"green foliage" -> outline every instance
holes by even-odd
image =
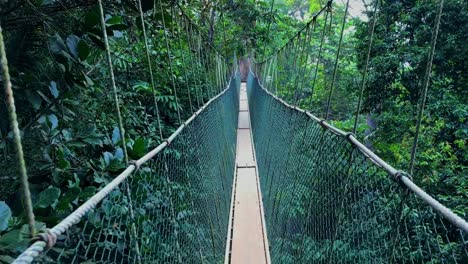
[[[151,62],[155,73],[155,88],[150,82],[138,10],[132,1],[107,2],[105,21],[121,103],[127,145],[123,146],[117,122],[100,24],[99,8],[88,1],[66,1],[57,5],[56,1],[42,0],[24,4],[19,1],[2,1],[1,20],[4,31],[17,108],[30,179],[32,196],[39,230],[52,226],[75,209],[126,168],[123,155],[125,146],[131,160],[139,158],[178,128],[178,110],[184,119],[216,93],[212,68],[215,63],[207,57],[197,61],[211,44],[228,57],[246,55],[254,51],[257,59],[263,59],[280,47],[301,28],[325,1],[276,0],[271,13],[272,0],[220,1],[180,1],[188,16],[196,22],[200,31],[190,28],[191,37],[202,33],[203,38],[185,39],[186,28],[172,19],[168,0],[163,1],[163,10],[153,8],[155,1],[143,1]],[[379,13],[363,106],[358,120],[357,135],[386,161],[404,170],[407,166],[415,128],[415,120],[437,1],[383,1]],[[468,14],[465,3],[460,0],[446,0],[417,157],[414,181],[466,219],[468,208],[467,152],[468,124],[467,77],[465,67],[467,50],[466,37]],[[309,43],[302,48],[309,61],[297,62],[290,56],[279,64],[274,64],[276,71],[268,80],[282,98],[324,117],[344,10],[340,1],[333,5],[333,20],[326,32],[326,40],[320,63],[315,67],[324,19],[319,17]],[[15,164],[15,154],[8,119],[1,118],[0,127],[0,262],[11,262],[11,257],[26,247],[29,239]],[[354,114],[367,52],[369,21],[348,18],[329,115],[332,123],[343,130],[350,131],[354,124]],[[192,191],[181,186],[157,182],[152,190],[142,191],[146,198],[135,209],[144,233],[149,236],[162,236],[164,232],[157,229],[160,223],[151,222],[146,213],[154,209],[163,216],[168,207],[169,190],[181,200]],[[343,239],[334,241],[307,237],[303,244],[314,252],[303,256],[308,261],[325,261],[327,247],[331,246],[341,253],[344,260],[363,259],[371,252],[357,249]],[[298,192],[290,186],[286,186],[277,196],[294,200],[293,207],[281,212],[294,219],[304,216],[307,206],[304,201],[312,199],[325,204],[326,200],[313,190]],[[195,237],[210,241],[208,228],[197,229],[184,220],[198,215],[185,204],[180,204],[176,223],[188,236],[187,241],[196,244]],[[128,200],[115,205],[112,201],[123,196],[117,192],[103,206],[103,212],[92,212],[87,219],[97,228],[104,219],[127,208]],[[422,223],[433,220],[433,213],[424,211],[421,215],[408,209],[404,213],[412,227],[423,229]],[[161,245],[161,262],[177,257],[168,245]],[[295,253],[299,250],[297,239],[275,241]],[[153,89],[158,103],[163,138],[160,137],[153,97]],[[418,255],[404,247],[404,254],[394,262],[408,261],[404,256]],[[303,76],[302,91],[295,90],[295,82]],[[105,244],[125,252],[123,243]],[[294,256],[285,254],[281,262],[295,262]],[[108,232],[120,239],[123,235],[106,226]],[[415,232],[409,235],[421,242],[426,238]],[[7,116],[3,100],[0,104],[0,116]],[[168,152],[175,161],[181,157],[181,152]],[[454,245],[444,245],[443,253],[452,252]],[[142,178],[155,176],[145,171]],[[169,40],[169,50],[165,44],[165,37]],[[296,71],[302,65],[304,73]],[[161,187],[168,192],[156,192]],[[175,98],[174,86],[179,90]],[[163,17],[167,28],[162,27]],[[311,158],[301,153],[303,159]]]
[[[0,201],[0,232],[5,230],[8,228],[8,224],[11,217],[11,211],[9,207],[4,201]]]
[[[55,203],[57,202],[57,201],[60,196],[60,189],[59,189],[55,187],[51,187],[43,191],[39,194],[39,198],[36,204],[37,207],[45,208],[51,206]]]

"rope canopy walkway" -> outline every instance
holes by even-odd
[[[328,1],[286,45],[261,62],[251,57],[247,83],[242,83],[236,58],[228,60],[204,39],[203,34],[177,4],[153,1],[162,14],[159,20],[165,51],[161,57],[165,59],[177,113],[178,128],[170,135],[163,134],[160,102],[157,98],[157,70],[150,51],[151,35],[147,31],[146,15],[139,0],[137,21],[144,41],[146,72],[152,107],[148,109],[158,136],[152,140],[153,148],[139,156],[135,154],[135,142],[127,137],[125,131],[131,129],[126,119],[131,115],[123,110],[122,84],[116,81],[114,53],[110,44],[106,6],[98,0],[99,24],[95,26],[101,32],[109,74],[109,86],[115,110],[117,153],[125,164],[114,178],[106,182],[70,214],[65,215],[52,226],[37,228],[26,166],[3,36],[0,27],[0,50],[3,82],[17,157],[25,210],[31,241],[29,246],[20,248],[14,263],[249,263],[468,263],[468,223],[415,184],[412,179],[420,130],[444,0],[440,1],[434,23],[417,120],[417,126],[408,173],[385,162],[355,135],[366,81],[379,0],[376,5],[369,31],[370,36],[365,69],[362,76],[353,132],[345,132],[335,127],[330,120],[331,103],[340,63],[340,55],[349,2],[346,2],[342,24],[339,41],[334,43],[336,50],[331,78],[326,81],[328,92],[327,104],[315,114],[308,111],[313,102],[312,96],[305,96],[307,88],[313,94],[323,62],[323,51],[330,42],[325,40],[332,20],[332,1]],[[177,77],[177,65],[168,51],[176,47],[181,50],[177,56],[190,66],[190,70],[180,73],[181,82]],[[189,116],[185,116],[179,109],[181,93],[188,95]],[[310,47],[311,38],[320,39],[318,47]],[[198,85],[191,88],[186,81],[194,77]]]

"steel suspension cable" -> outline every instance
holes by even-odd
[[[332,95],[333,94],[334,84],[336,80],[338,65],[342,43],[346,21],[349,5],[349,0],[347,0],[344,13],[340,37],[338,45],[338,48],[335,60],[332,80],[330,86],[329,93],[327,101],[327,106],[325,114],[325,120],[328,120],[329,114]],[[330,26],[332,22],[330,16]]]
[[[431,75],[433,59],[434,57],[436,44],[439,31],[442,12],[444,4],[444,0],[440,0],[439,5],[437,10],[437,14],[435,19],[433,32],[432,34],[430,50],[428,54],[427,64],[424,78],[422,99],[419,108],[418,112],[416,128],[411,154],[410,162],[409,167],[410,176],[413,172],[417,150],[420,131],[421,124],[424,110],[427,98],[428,89]]]
[[[366,61],[364,70],[361,82],[361,87],[359,95],[358,101],[353,128],[352,133],[356,134],[358,120],[361,106],[364,92],[366,86],[367,76],[370,59],[370,57],[372,49],[373,41],[375,30],[377,19],[377,15],[379,3],[380,0],[376,0],[374,8],[373,17],[370,30],[370,34],[367,53],[366,56]]]
[[[323,24],[321,39],[318,53],[318,57],[315,65],[314,72],[313,82],[311,87],[311,91],[309,103],[309,109],[313,108],[312,107],[314,91],[317,78],[319,65],[322,57],[323,46],[325,38],[326,33],[325,35],[326,29],[328,16],[329,12],[327,10],[326,13],[324,21],[324,26]]]

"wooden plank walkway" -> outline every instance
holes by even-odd
[[[255,159],[254,146],[252,139],[250,125],[250,119],[246,89],[246,84],[242,82],[240,92],[239,116],[237,139],[236,171],[234,181],[233,198],[231,212],[231,220],[229,225],[231,229],[228,236],[228,243],[226,254],[225,263],[242,264],[251,263],[259,264],[270,263],[269,254],[261,196],[258,178],[258,173]]]

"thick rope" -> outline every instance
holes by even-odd
[[[353,133],[356,134],[358,119],[362,102],[362,100],[364,92],[366,85],[368,69],[373,42],[374,32],[375,34],[375,28],[377,20],[377,14],[379,3],[380,0],[376,0],[376,1],[373,14],[373,19],[371,24],[369,41],[367,54],[366,57],[366,62],[362,78],[361,85],[360,93],[359,95],[355,118],[353,128]]]
[[[138,5],[140,16],[140,18],[144,40],[147,61],[149,70],[152,91],[155,110],[155,114],[157,118],[159,134],[161,142],[163,139],[162,129],[161,125],[159,109],[157,100],[155,83],[150,54],[148,42],[147,40],[146,27],[144,20],[144,16],[142,8],[141,0],[138,0]]]
[[[314,74],[310,97],[309,104],[309,109],[312,107],[314,91],[317,77],[318,73],[318,67],[322,57],[323,46],[325,37],[328,16],[329,12],[327,10],[325,17],[324,24],[322,30],[321,40],[319,48],[318,56],[314,70],[315,71]]]
[[[194,60],[192,56],[193,48],[193,44],[191,40],[190,34],[190,30],[191,26],[190,23],[186,22],[185,27],[187,42],[189,53],[188,51],[192,75],[197,76],[196,81],[198,82],[195,84],[195,88],[197,103],[197,110],[203,104],[199,89],[198,90],[199,83],[199,79],[198,77],[199,75],[195,73],[195,68],[194,64],[195,64]],[[197,64],[198,66],[198,61]],[[197,70],[198,72],[198,67]]]
[[[335,60],[333,72],[333,75],[331,83],[328,97],[327,102],[327,106],[324,119],[327,120],[329,116],[330,107],[334,86],[336,79],[339,60],[341,50],[342,46],[342,42],[343,38],[345,25],[348,12],[349,4],[349,0],[347,0],[343,18],[340,37],[338,45],[338,48]],[[330,26],[332,21],[330,16]]]
[[[103,9],[102,0],[98,0],[100,15],[102,31],[106,52],[107,60],[113,91],[115,107],[117,112],[119,129],[121,139],[125,162],[128,167],[129,161],[128,153],[126,147],[126,143],[124,130],[123,125],[123,121],[120,108],[118,94],[112,62],[109,43],[106,30],[105,18]],[[130,187],[128,181],[124,181],[125,189],[127,197],[129,201],[129,206],[130,216],[132,220],[131,229],[132,234],[135,245],[135,250],[137,255],[138,263],[141,263],[141,258],[134,219],[135,219],[132,202],[131,195]]]
[[[162,16],[162,22],[164,33],[164,37],[169,67],[168,71],[171,81],[173,89],[175,99],[176,103],[176,107],[178,119],[178,123],[182,125],[181,115],[179,109],[179,103],[177,94],[177,90],[175,82],[173,68],[172,64],[173,65],[170,52],[170,47],[168,38],[168,34],[165,20],[164,15],[164,9],[161,0],[158,0],[159,2],[161,12]],[[172,15],[172,5],[171,7],[171,17]]]
[[[271,19],[274,6],[275,0],[272,0],[269,14],[270,15],[270,19],[268,23],[266,37],[265,39],[267,40],[269,37],[270,30],[271,24]],[[267,46],[265,42],[264,47],[262,52],[262,56],[265,56],[266,46]]]
[[[13,138],[16,150],[19,171],[23,195],[23,200],[26,212],[30,236],[33,238],[36,232],[35,227],[35,219],[29,186],[27,171],[21,140],[21,137],[18,123],[14,98],[10,76],[4,40],[3,37],[2,28],[0,25],[0,48],[1,64],[3,76],[3,85],[5,88],[5,92],[6,102],[9,114],[10,124],[13,134]]]
[[[195,110],[192,101],[191,90],[189,84],[189,75],[188,70],[185,70],[185,81],[184,81],[186,86],[189,103],[190,109],[190,113],[193,114]],[[181,26],[182,28],[182,22],[178,22],[177,27],[178,40],[179,46],[182,62],[183,65],[187,65],[187,62],[185,57],[182,53],[183,49],[182,40],[182,33],[180,29]],[[174,9],[174,18],[177,15]],[[188,49],[188,53],[190,53],[189,47]],[[181,14],[180,17],[182,17]],[[187,45],[188,47],[188,42]]]
[[[105,47],[108,67],[109,67],[109,71],[113,93],[113,98],[115,105],[117,115],[118,119],[119,131],[120,137],[122,141],[122,145],[125,161],[127,165],[128,162],[128,154],[126,148],[125,131],[124,133],[122,114],[121,116],[121,111],[119,103],[118,92],[116,85],[115,77],[113,69],[112,60],[110,50],[106,28],[103,6],[102,5],[102,0],[98,0],[101,19],[101,24]]]
[[[414,167],[417,150],[419,136],[421,123],[425,106],[432,68],[433,59],[439,30],[443,7],[444,5],[444,0],[440,0],[440,1],[435,20],[434,28],[431,41],[431,46],[430,51],[428,55],[428,59],[424,79],[423,90],[423,94],[421,103],[419,108],[416,127],[415,135],[412,148],[410,161],[409,168],[409,174],[412,175]]]

